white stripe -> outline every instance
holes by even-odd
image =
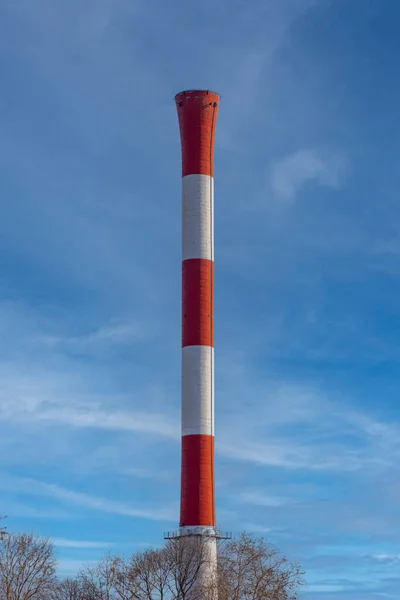
[[[185,537],[183,536],[199,535],[213,537],[217,537],[216,527],[212,526],[181,526],[179,532],[181,537]]]
[[[217,567],[218,562],[217,553],[217,540],[216,531],[215,527],[198,526],[193,527],[180,527],[180,533],[181,537],[189,536],[193,543],[196,542],[196,550],[198,551],[197,543],[201,542],[201,562],[195,584],[193,589],[198,586],[199,592],[198,597],[202,598],[206,596],[210,599],[218,600],[218,595],[216,589]],[[204,587],[210,588],[209,593],[205,594]]]
[[[197,586],[198,585],[200,590],[204,589],[204,587],[212,587],[208,595],[207,593],[208,598],[218,600],[218,594],[216,589],[217,579],[217,539],[214,537],[206,537],[201,539],[204,545],[202,553],[202,563],[199,570]],[[200,597],[205,597],[204,590]]]
[[[214,348],[207,346],[187,346],[182,349],[182,435],[196,435],[200,434],[209,435],[214,435]]]
[[[182,259],[200,258],[214,260],[213,220],[214,204],[214,181],[213,177],[201,174],[192,174],[182,177]]]

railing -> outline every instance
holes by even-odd
[[[177,539],[189,536],[196,536],[215,537],[218,539],[232,539],[232,532],[224,532],[217,529],[213,531],[206,530],[202,533],[195,530],[191,532],[189,528],[185,529],[184,533],[179,530],[164,532],[164,539],[169,540]]]

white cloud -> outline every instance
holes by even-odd
[[[137,467],[128,467],[120,471],[127,475],[131,475],[138,478],[143,479],[159,479],[164,480],[172,477],[170,471],[162,471],[154,469],[149,469]]]
[[[148,323],[136,323],[118,322],[108,324],[100,327],[87,334],[72,336],[62,336],[48,335],[37,337],[37,342],[53,347],[77,349],[83,350],[93,348],[97,346],[106,346],[109,348],[118,345],[132,344],[138,341],[149,341],[151,334],[150,328]]]
[[[82,428],[93,428],[107,430],[125,431],[138,432],[146,434],[155,435],[175,440],[179,440],[179,419],[172,420],[168,416],[142,412],[134,412],[122,411],[108,412],[100,410],[75,410],[65,407],[61,408],[47,409],[37,411],[34,419],[52,422]]]
[[[51,538],[51,541],[55,546],[65,548],[110,548],[113,544],[108,542],[92,541],[78,540],[74,540],[63,538]]]
[[[84,508],[88,508],[116,515],[159,521],[175,521],[177,515],[175,508],[171,509],[161,508],[140,508],[132,506],[116,500],[111,500],[68,489],[55,484],[44,483],[33,479],[2,476],[2,489],[10,491],[20,491],[31,495],[48,497]]]
[[[316,583],[316,584],[309,585],[307,588],[310,593],[329,593],[342,592],[346,590],[346,589],[347,588],[342,585],[328,584],[320,584]]]
[[[69,344],[82,348],[97,344],[109,348],[114,344],[132,342],[136,327],[126,324],[101,327],[92,334],[71,340],[59,337],[56,349],[43,347],[43,340],[39,333],[40,327],[34,316],[29,317],[20,310],[14,316],[14,321],[21,312],[23,326],[12,326],[5,317],[10,314],[7,310],[4,316],[0,309],[0,330],[3,339],[9,339],[8,348],[11,358],[15,353],[16,359],[0,360],[0,416],[2,421],[32,425],[42,422],[67,425],[71,427],[136,432],[169,439],[179,439],[179,427],[178,400],[167,415],[159,410],[165,405],[162,383],[136,386],[133,394],[120,393],[114,388],[106,393],[102,389],[108,384],[107,379],[115,368],[115,362],[100,370],[84,362],[68,357]],[[29,340],[34,340],[30,346]]]
[[[216,143],[219,148],[243,152],[243,133],[251,131],[260,117],[259,110],[262,106],[263,122],[269,113],[270,90],[264,86],[271,79],[271,67],[276,59],[276,54],[289,37],[291,28],[309,9],[317,5],[321,5],[324,0],[281,0],[277,2],[265,2],[253,5],[249,12],[247,3],[238,2],[234,7],[231,3],[221,2],[222,9],[220,17],[222,23],[230,23],[231,28],[238,27],[243,31],[239,39],[236,37],[223,47],[219,48],[213,59],[213,72],[207,74],[215,82],[216,90],[222,90],[222,108]],[[235,68],[227,69],[227,64],[233,64]],[[213,6],[213,15],[219,10]],[[206,4],[206,13],[209,10]]]
[[[98,561],[96,560],[90,560],[84,561],[77,559],[66,559],[62,558],[57,561],[57,574],[63,577],[73,576],[83,568],[87,566],[95,566]]]
[[[89,428],[107,430],[137,432],[174,440],[179,439],[179,417],[172,418],[168,415],[141,411],[114,410],[102,408],[97,400],[91,397],[81,398],[81,405],[75,397],[72,401],[67,397],[60,397],[58,403],[47,399],[49,396],[45,386],[32,387],[20,385],[13,389],[11,396],[0,394],[0,414],[3,421],[31,424],[42,422],[46,422],[65,425],[78,428]],[[99,398],[102,403],[107,402],[107,397]],[[115,403],[117,397],[110,397],[109,400]],[[126,402],[128,398],[124,398],[121,402]]]
[[[28,520],[37,519],[49,520],[56,519],[70,519],[70,514],[67,510],[48,506],[44,507],[37,507],[30,505],[23,504],[15,500],[15,498],[9,499],[3,493],[2,502],[2,508],[7,515],[12,519],[16,517]]]
[[[234,460],[245,461],[262,466],[295,469],[350,472],[373,466],[377,460],[372,457],[367,456],[343,446],[339,443],[330,445],[307,443],[307,440],[302,440],[296,444],[292,442],[289,435],[279,436],[272,431],[273,442],[269,443],[262,440],[258,442],[249,442],[246,438],[236,439],[235,444],[217,443],[217,449],[224,455]]]
[[[219,424],[216,442],[219,453],[233,460],[246,461],[262,466],[271,466],[297,469],[351,471],[389,468],[400,454],[399,427],[395,422],[389,423],[365,412],[357,410],[342,400],[338,401],[322,390],[301,384],[280,382],[266,376],[263,380],[239,363],[233,374],[226,356],[227,372],[224,376],[224,364],[218,365],[221,378],[218,397],[218,410],[223,417]],[[143,435],[143,439],[180,441],[178,405],[168,411],[163,410],[165,393],[158,396],[157,390],[142,390],[140,396],[133,397],[82,393],[82,380],[69,367],[67,372],[46,372],[29,373],[21,376],[22,370],[3,366],[0,370],[2,385],[0,391],[0,413],[2,420],[16,426],[24,426],[26,432],[43,424],[68,426],[63,433],[64,441],[60,438],[54,441],[53,448],[65,453],[68,445],[66,437],[76,430],[89,429],[114,432],[135,432]],[[131,454],[117,450],[123,441],[115,439],[112,443],[110,456],[91,457],[109,469],[114,461],[119,464],[122,473],[148,478],[156,474],[152,463],[130,465]],[[131,405],[135,407],[153,405],[155,410],[131,410],[122,407]],[[7,437],[2,437],[3,454],[7,455]],[[252,398],[246,402],[246,410],[241,409],[243,397]]]
[[[218,431],[216,442],[217,452],[233,460],[246,461],[262,466],[319,471],[351,472],[356,471],[384,472],[396,466],[400,455],[400,426],[397,422],[388,423],[377,415],[355,407],[349,399],[343,398],[312,385],[281,382],[267,376],[261,377],[243,364],[233,372],[229,370],[223,378],[219,398],[219,409],[224,416]],[[241,407],[235,414],[231,407]],[[246,397],[245,407],[242,401]]]
[[[275,532],[274,528],[252,523],[246,523],[244,526],[244,530],[252,533],[255,534],[255,533],[263,535],[264,534],[270,534],[273,532]]]
[[[344,172],[344,162],[342,158],[337,155],[331,154],[323,155],[325,154],[311,149],[302,149],[273,163],[270,168],[270,184],[274,195],[278,198],[288,201],[293,200],[302,188],[309,182],[313,181],[323,186],[332,187],[336,187],[341,183]]]
[[[377,553],[373,555],[374,559],[380,562],[391,563],[400,563],[400,553],[394,553],[396,554],[390,553]]]
[[[240,499],[245,503],[251,504],[259,506],[272,507],[282,506],[288,503],[290,501],[285,498],[276,496],[268,495],[261,491],[249,491],[241,494]]]

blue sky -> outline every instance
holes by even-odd
[[[157,0],[5,0],[0,7],[1,80],[0,115],[1,218],[0,223],[0,449],[1,513],[8,515],[9,530],[32,530],[55,539],[61,574],[74,573],[82,563],[95,560],[108,549],[124,554],[162,541],[163,531],[177,527],[179,496],[180,334],[180,145],[173,96],[184,88],[211,88],[222,95],[216,150],[216,405],[218,521],[223,530],[260,532],[305,568],[308,582],[303,600],[391,600],[398,597],[400,562],[400,411],[399,407],[400,249],[398,189],[400,141],[398,64],[400,4],[395,0],[193,0],[189,3]]]

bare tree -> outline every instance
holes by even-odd
[[[262,538],[256,538],[244,533],[238,539],[220,544],[217,563],[215,541],[201,536],[186,537],[169,541],[164,548],[134,554],[130,559],[125,560],[118,557],[107,556],[96,567],[85,569],[78,578],[80,589],[69,587],[69,595],[60,595],[56,600],[217,600],[291,600],[295,600],[302,583],[302,573],[299,566],[290,562]]]
[[[239,539],[228,542],[220,547],[218,566],[218,600],[295,600],[298,596],[298,592],[303,582],[303,573],[298,565],[290,562],[263,538],[256,538],[243,532]]]
[[[121,600],[165,600],[170,597],[168,593],[169,589],[168,584],[170,571],[167,554],[165,550],[149,550],[144,552],[136,554],[128,561],[122,564],[124,568],[120,569],[115,587],[118,594]]]
[[[169,542],[162,550],[150,550],[135,554],[129,560],[124,560],[118,557],[107,557],[93,568],[88,567],[79,576],[79,583],[84,600],[196,600],[200,598],[204,600],[205,596],[200,594],[200,588],[198,583],[199,575],[205,556],[205,549],[202,541],[198,538],[187,538]],[[61,600],[79,600],[71,596]]]
[[[155,600],[166,600],[169,596],[169,582],[171,574],[171,565],[168,547],[161,550],[150,550],[145,553],[145,557],[148,564],[150,577],[147,577],[146,588],[152,589],[152,598]]]
[[[84,600],[167,600],[171,598],[169,581],[171,572],[168,553],[164,550],[149,550],[145,552],[134,554],[129,560],[124,560],[118,557],[106,557],[95,568],[86,568],[79,576],[80,585],[83,592]]]
[[[88,567],[79,574],[78,579],[84,600],[115,600],[118,596],[115,591],[116,571],[118,563],[118,558],[107,555],[94,567]]]
[[[56,563],[53,552],[53,546],[48,540],[26,533],[8,534],[0,544],[0,600],[38,600],[49,595],[54,588],[56,581],[55,577]]]
[[[114,558],[114,570],[113,585],[116,596],[119,600],[135,600],[139,598],[135,574],[132,569],[130,563],[118,557]]]
[[[203,599],[210,595],[215,583],[210,577],[206,582],[203,576],[204,570],[209,560],[209,546],[207,537],[194,536],[192,537],[184,537],[169,541],[164,551],[166,555],[169,573],[168,586],[174,600],[194,600]]]
[[[57,584],[53,591],[51,595],[51,600],[84,600],[83,589],[81,583],[78,579],[66,578]]]

